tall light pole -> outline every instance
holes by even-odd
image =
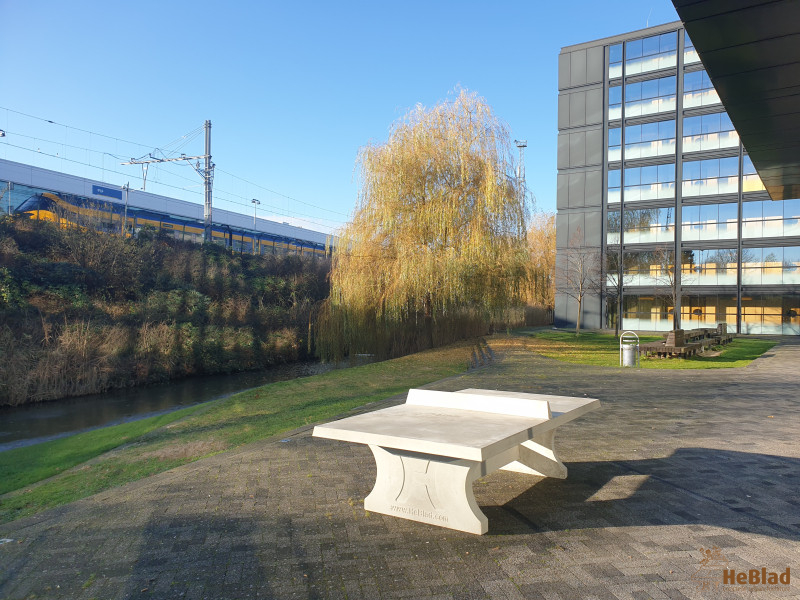
[[[253,237],[253,254],[256,254],[256,247],[257,241],[256,237],[257,231],[257,223],[256,216],[257,206],[260,205],[260,201],[254,198],[251,201],[254,207],[254,214],[253,221],[254,229],[256,233]]]
[[[8,214],[11,215],[11,192],[13,189],[13,184],[9,181],[7,184],[7,189],[5,193],[9,194],[8,195]],[[6,132],[0,129],[0,137],[6,137]],[[0,200],[2,199],[2,195],[0,195]]]
[[[125,202],[123,219],[122,223],[121,232],[122,236],[125,237],[127,225],[128,198],[129,191],[130,187],[129,186],[129,181],[121,188],[125,193]]]
[[[11,181],[7,181],[7,188],[6,192],[8,196],[7,200],[8,214],[11,215],[12,209],[12,190],[14,189],[14,185]],[[0,198],[2,198],[1,194]]]
[[[520,200],[522,204],[524,204],[526,188],[524,157],[524,148],[527,147],[527,140],[514,140],[515,144],[519,149],[519,163],[517,171],[517,178],[520,191]]]

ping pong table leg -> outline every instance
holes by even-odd
[[[472,488],[473,481],[481,476],[481,463],[472,461],[384,448],[370,445],[376,461],[377,471],[375,486],[364,502],[365,510],[481,535],[488,531],[488,520],[476,503]]]

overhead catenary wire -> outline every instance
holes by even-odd
[[[6,107],[0,107],[0,110],[5,110],[22,116],[87,134],[146,148],[154,148],[153,152],[159,152],[164,156],[175,155],[182,148],[196,138],[203,128],[199,127],[177,138],[161,148],[68,125]],[[277,214],[317,226],[323,226],[333,229],[344,222],[340,220],[320,217],[283,209],[276,205],[265,202],[265,207]],[[312,208],[329,213],[347,217],[347,214],[307,202],[258,184],[221,169],[216,169],[228,176],[275,195]],[[31,136],[15,132],[15,135],[33,140],[39,140],[62,147],[94,153],[103,156],[107,156],[120,160],[125,159],[118,154],[47,139],[41,136]],[[9,146],[47,156],[68,162],[126,176],[131,175],[116,170],[73,159],[63,156],[5,142]],[[232,196],[250,203],[251,198],[220,188],[215,188],[219,199],[246,208],[250,207],[244,202],[238,202],[226,196]],[[159,178],[154,181],[163,186],[199,195],[201,192],[163,182]],[[170,176],[187,181],[195,181],[164,167],[163,172]],[[337,226],[308,220],[299,217],[306,217],[334,223]],[[172,150],[168,148],[175,144],[180,144]]]
[[[280,212],[283,210],[274,205],[267,205],[279,216],[292,218],[318,227],[321,226],[333,229],[337,227],[301,218],[295,215],[313,218],[317,218],[315,216],[302,213],[297,213],[286,211]],[[80,161],[7,142],[2,144],[12,147],[72,163],[95,168],[101,168],[92,164]],[[220,200],[249,209],[249,205],[219,194],[229,194],[237,198],[246,199],[245,197],[231,192],[217,189],[216,191]],[[162,182],[158,182],[160,185],[198,195],[202,195],[202,192]],[[104,171],[128,177],[131,174],[104,167]],[[171,175],[190,181],[195,181],[188,178],[170,172]],[[323,219],[326,221],[331,221],[335,223],[342,224],[330,219]]]

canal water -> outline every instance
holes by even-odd
[[[87,430],[143,418],[208,401],[265,384],[318,374],[347,365],[336,365],[313,363],[297,363],[278,366],[262,371],[191,378],[161,385],[115,390],[102,394],[13,407],[0,407],[0,451],[41,442]]]

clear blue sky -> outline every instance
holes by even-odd
[[[508,125],[512,138],[527,139],[526,168],[528,185],[542,210],[555,211],[557,114],[557,55],[564,46],[677,20],[671,0],[477,2],[467,0],[391,2],[153,2],[0,0],[0,73],[0,128],[8,132],[0,141],[0,157],[111,182],[141,187],[141,168],[119,165],[120,158],[140,157],[212,121],[212,153],[216,165],[215,206],[252,214],[251,198],[260,198],[259,216],[285,215],[335,226],[348,220],[358,196],[353,173],[358,149],[370,141],[385,141],[391,124],[417,103],[432,107],[459,86],[482,95]],[[203,203],[200,179],[188,165],[150,168],[147,190]],[[179,150],[189,155],[203,154],[202,134]],[[18,113],[54,121],[50,124]]]

